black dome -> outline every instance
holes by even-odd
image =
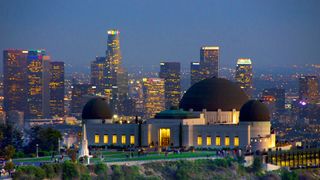
[[[251,100],[249,101],[243,105],[240,111],[240,115],[239,120],[242,122],[248,122],[265,121],[270,121],[270,114],[268,109],[267,106],[260,101],[256,100]]]
[[[99,98],[94,98],[88,101],[84,107],[82,113],[82,119],[86,120],[89,119],[111,119],[113,115],[113,114],[105,98],[97,97]]]
[[[192,109],[195,111],[202,111],[204,108],[208,111],[217,111],[219,108],[223,111],[231,111],[233,108],[239,111],[243,104],[248,101],[248,97],[245,93],[237,84],[225,79],[219,78],[210,78],[201,81],[195,84],[190,88],[187,91],[180,102],[180,108],[186,110]]]

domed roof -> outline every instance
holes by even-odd
[[[240,111],[240,115],[239,120],[242,122],[248,122],[265,121],[270,121],[270,114],[268,109],[267,106],[260,101],[256,100],[251,100],[249,101],[243,105]]]
[[[82,113],[82,119],[86,120],[89,119],[111,119],[113,115],[113,114],[105,98],[97,97],[98,98],[94,98],[88,101],[84,107]]]
[[[187,110],[193,109],[195,111],[202,111],[204,108],[208,111],[217,111],[219,108],[223,111],[231,111],[233,108],[239,111],[243,104],[248,101],[248,97],[245,93],[237,84],[225,79],[219,78],[210,78],[201,81],[195,84],[190,88],[187,91],[180,102],[180,108]]]

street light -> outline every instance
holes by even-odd
[[[38,154],[38,146],[40,145],[36,144],[36,157],[38,158],[39,157]]]

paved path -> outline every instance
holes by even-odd
[[[165,159],[149,160],[144,160],[130,161],[114,162],[107,162],[104,164],[111,165],[125,165],[129,166],[145,164],[145,163],[160,162],[176,161],[183,160],[191,160],[206,159],[210,159],[212,160],[222,158],[220,157],[192,157],[190,158],[171,158]]]

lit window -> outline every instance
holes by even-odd
[[[236,136],[234,138],[234,145],[235,147],[239,146],[239,138],[240,137]]]
[[[132,144],[132,146],[135,142],[135,136],[134,135],[130,135],[130,144]]]
[[[220,146],[221,144],[221,140],[220,136],[216,136],[216,146]]]
[[[230,144],[230,140],[229,136],[226,136],[225,139],[225,146],[229,146]]]
[[[117,143],[117,135],[113,135],[112,138],[112,143],[115,144]]]
[[[127,136],[123,135],[121,137],[121,142],[122,144],[126,144],[126,137]]]
[[[104,143],[104,144],[108,144],[108,135],[105,134],[103,139]]]
[[[202,144],[202,137],[200,136],[199,135],[197,139],[197,143],[200,147]]]
[[[211,136],[207,136],[206,140],[207,142],[207,146],[211,146],[212,142],[211,144]]]
[[[95,144],[98,144],[100,142],[100,138],[98,134],[95,134],[94,139]]]

